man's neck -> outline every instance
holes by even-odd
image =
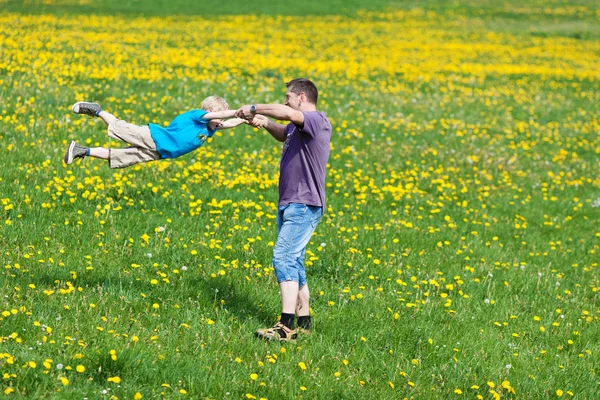
[[[316,111],[317,111],[316,106],[316,105],[309,103],[304,103],[299,107],[299,111],[305,112]]]

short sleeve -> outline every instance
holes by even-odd
[[[207,123],[211,121],[203,118],[208,112],[204,110],[197,110],[195,117],[198,121],[202,123]]]
[[[318,112],[303,112],[304,116],[304,126],[300,129],[299,127],[299,132],[311,138],[313,138],[318,135],[321,130],[323,123],[323,119],[322,115]]]

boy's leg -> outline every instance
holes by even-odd
[[[95,158],[103,159],[108,160],[110,156],[111,150],[111,149],[106,148],[99,147],[95,148],[90,148],[89,151],[89,156]]]
[[[117,118],[113,115],[103,110],[102,110],[96,115],[100,118],[107,124],[105,125],[109,125],[117,121]]]
[[[124,168],[138,163],[158,160],[161,158],[159,153],[155,151],[147,149],[132,147],[121,149],[109,149],[100,147],[94,148],[89,148],[79,145],[73,140],[68,147],[64,159],[65,164],[71,164],[77,158],[83,158],[87,156],[102,159],[109,160],[109,168]]]
[[[122,141],[129,144],[134,147],[155,151],[157,150],[156,145],[152,137],[148,126],[140,126],[121,120],[117,120],[116,118],[110,122],[107,129],[109,137]],[[101,115],[105,113],[102,111]],[[107,113],[107,114],[112,117],[113,116]]]
[[[73,113],[89,115],[93,117],[96,116],[102,119],[108,125],[108,136],[115,139],[122,141],[136,147],[152,150],[156,150],[156,145],[150,133],[148,126],[140,126],[128,123],[117,119],[114,115],[103,110],[99,103],[85,102],[77,102],[72,107]]]
[[[130,148],[118,149],[111,149],[110,154],[108,158],[109,162],[109,166],[111,169],[127,167],[139,163],[153,161],[161,159],[160,155],[157,151],[136,147],[128,147]]]
[[[87,102],[76,102],[72,107],[72,111],[75,113],[88,115],[93,117],[96,116],[100,118],[108,125],[109,125],[117,120],[115,116],[101,109],[101,105],[97,103]]]

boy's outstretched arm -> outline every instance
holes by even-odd
[[[235,117],[236,110],[227,110],[225,111],[208,112],[202,116],[202,119],[208,120],[219,119],[224,119],[231,118]]]
[[[235,119],[230,119],[222,122],[217,128],[218,129],[226,129],[233,128],[245,123],[248,123],[248,121],[242,118],[233,118]]]

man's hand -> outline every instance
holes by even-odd
[[[249,120],[250,120],[256,115],[250,111],[251,107],[250,105],[246,105],[241,107],[236,111],[235,116],[239,118],[243,118]]]
[[[252,126],[256,128],[263,128],[267,126],[269,122],[269,119],[263,115],[255,114],[252,119],[249,119],[247,123]]]

